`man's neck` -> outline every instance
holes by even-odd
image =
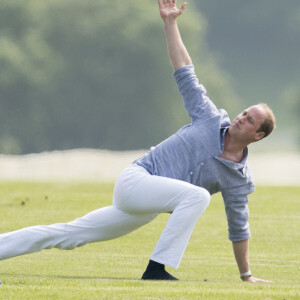
[[[221,158],[238,163],[241,162],[244,156],[244,150],[247,146],[249,144],[242,143],[237,141],[231,137],[228,131],[227,131],[225,135],[224,148],[223,152],[220,156]]]

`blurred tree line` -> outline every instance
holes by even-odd
[[[84,147],[124,150],[146,148],[161,141],[189,120],[177,91],[168,58],[163,27],[156,4],[152,1],[114,0],[108,1],[82,0],[0,0],[0,153],[8,153],[15,154]],[[239,101],[230,88],[229,80],[214,62],[213,58],[207,51],[204,39],[205,31],[205,21],[199,12],[190,8],[180,22],[183,37],[197,65],[198,74],[219,106],[230,108],[235,112],[239,109]]]
[[[0,0],[0,153],[15,154],[86,147],[119,150],[147,148],[158,143],[189,121],[173,78],[167,52],[162,21],[159,16],[156,1],[111,0],[107,1],[85,0]],[[288,120],[295,111],[300,109],[299,75],[300,59],[288,64],[299,53],[300,17],[300,1],[282,2],[278,0],[250,1],[229,0],[225,2],[215,0],[191,1],[184,15],[179,21],[183,39],[193,59],[198,77],[205,86],[211,99],[220,107],[227,109],[232,117],[243,107],[261,101],[266,101],[274,108],[280,123],[283,109],[292,108],[283,120]],[[299,126],[298,121],[294,121],[295,126]],[[223,69],[231,71],[226,73]]]
[[[234,90],[246,105],[251,105],[258,102],[267,102],[274,109],[277,119],[277,129],[270,139],[276,140],[275,146],[285,143],[284,136],[290,136],[290,141],[297,140],[300,146],[300,125],[299,121],[300,105],[300,61],[299,57],[300,49],[300,0],[283,1],[279,0],[253,0],[249,1],[231,0],[222,1],[216,0],[195,1],[196,6],[205,15],[207,22],[207,33],[206,40],[210,49],[214,52],[220,68],[224,69],[235,79],[231,82]]]

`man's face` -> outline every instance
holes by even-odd
[[[256,106],[252,106],[245,110],[234,119],[229,129],[229,134],[233,137],[239,141],[247,143],[251,143],[259,140],[264,137],[264,132],[257,132],[261,125],[264,121],[266,117],[266,113],[264,109],[258,105],[254,105]]]

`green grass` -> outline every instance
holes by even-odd
[[[253,284],[245,283],[240,280],[231,245],[227,237],[227,228],[222,199],[219,195],[213,197],[211,204],[197,224],[179,269],[170,271],[175,276],[180,278],[180,282],[147,282],[139,280],[145,268],[157,240],[169,216],[168,214],[161,215],[150,224],[126,236],[116,240],[92,244],[70,251],[65,251],[54,249],[14,258],[0,262],[0,299],[185,299],[300,299],[300,187],[258,187],[255,193],[250,196],[250,219],[252,235],[250,246],[250,255],[251,269],[255,276],[272,280],[272,284]],[[5,182],[0,184],[0,233],[38,224],[46,224],[69,221],[94,209],[111,204],[113,184],[81,183],[37,183]]]

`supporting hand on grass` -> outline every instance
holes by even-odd
[[[272,283],[272,281],[268,280],[260,279],[252,276],[248,276],[248,277],[243,278],[243,281],[251,282],[255,283],[259,282]]]

